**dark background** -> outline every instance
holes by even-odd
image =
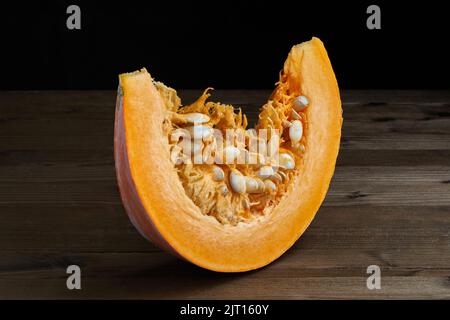
[[[0,89],[113,89],[117,87],[117,77],[119,73],[146,67],[156,79],[176,88],[201,88],[212,86],[218,89],[231,88],[253,89],[260,88],[272,88],[284,60],[291,46],[316,36],[324,41],[342,89],[448,89],[450,85],[448,77],[450,50],[445,45],[449,37],[448,13],[443,2],[379,1],[340,2],[306,1],[225,1],[221,2],[163,1],[132,1],[110,2],[74,1],[30,2],[17,1],[12,4],[1,4],[1,66]],[[378,4],[381,8],[382,30],[368,30],[366,26],[366,7],[371,4]],[[81,30],[67,30],[66,25],[66,7],[74,3],[81,7]]]

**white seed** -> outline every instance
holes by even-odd
[[[280,171],[277,172],[282,178],[283,181],[286,181],[287,180],[287,176],[286,173],[285,173],[280,170]]]
[[[265,186],[264,181],[258,178],[255,178],[256,182],[257,180],[258,185],[258,189],[260,192],[264,192],[265,188]]]
[[[297,112],[304,110],[309,105],[309,101],[307,97],[302,95],[297,97],[293,100],[293,107]]]
[[[188,113],[183,115],[185,120],[188,122],[197,124],[206,123],[210,121],[210,117],[208,115],[201,113]]]
[[[279,156],[279,165],[284,168],[287,169],[294,169],[295,167],[295,161],[291,155],[287,153],[281,153]]]
[[[298,151],[302,153],[304,153],[306,150],[304,145],[300,143],[295,146]]]
[[[223,181],[225,177],[225,173],[224,173],[223,169],[218,166],[214,166],[212,170],[213,170],[213,180],[216,181]]]
[[[224,151],[225,163],[233,163],[235,159],[239,156],[240,152],[241,151],[237,148],[233,146],[228,146],[224,148]]]
[[[192,139],[207,139],[212,137],[214,132],[213,128],[209,127],[210,126],[198,125],[194,125],[196,126],[191,126],[186,128],[190,134]]]
[[[303,127],[302,122],[298,120],[294,120],[292,123],[292,124],[289,129],[289,136],[292,142],[297,142],[301,140],[303,132]]]
[[[280,183],[282,182],[282,178],[280,174],[278,172],[276,173],[275,173],[268,178],[272,180],[273,180]]]
[[[276,190],[276,186],[275,183],[270,180],[265,180],[264,182],[265,186],[266,191],[267,190],[274,191]]]
[[[274,171],[272,167],[270,166],[264,166],[259,169],[258,176],[264,179],[265,179],[273,175],[274,173]]]
[[[246,192],[251,193],[258,193],[263,191],[265,189],[261,190],[261,184],[257,182],[259,181],[257,179],[249,177],[246,177]]]
[[[244,176],[238,171],[236,170],[232,170],[230,174],[230,185],[233,191],[242,194],[246,192],[246,180]]]
[[[226,196],[227,195],[229,191],[226,185],[222,185],[219,187],[219,191],[222,196]]]

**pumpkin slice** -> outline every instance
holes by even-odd
[[[265,266],[279,257],[294,244],[311,222],[324,199],[332,177],[339,148],[342,122],[342,113],[338,85],[324,46],[318,38],[293,47],[288,56],[276,87],[268,101],[261,109],[259,120],[254,129],[248,129],[246,116],[229,105],[208,101],[210,89],[206,90],[198,100],[189,105],[182,105],[176,91],[153,79],[145,69],[121,75],[116,110],[115,137],[115,157],[119,188],[127,214],[140,233],[160,247],[181,258],[207,269],[224,272],[247,271]],[[230,132],[234,132],[230,139],[221,139],[216,133]],[[251,147],[256,140],[256,153]]]

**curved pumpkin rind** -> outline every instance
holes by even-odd
[[[325,49],[321,41],[315,37],[310,41],[293,47],[285,63],[284,70],[291,79],[292,90],[301,92],[310,99],[310,105],[307,109],[308,129],[306,133],[306,149],[298,174],[288,194],[268,216],[248,223],[235,226],[223,225],[213,218],[203,215],[187,195],[170,161],[167,137],[163,132],[164,108],[162,99],[145,69],[138,72],[120,75],[120,84],[123,91],[123,98],[119,95],[116,113],[115,142],[116,167],[120,189],[125,208],[133,223],[143,235],[165,250],[207,269],[224,272],[235,272],[252,270],[266,265],[280,256],[293,245],[312,221],[326,194],[334,169],[339,148],[342,120],[342,112],[337,82]]]

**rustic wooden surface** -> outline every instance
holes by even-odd
[[[117,189],[113,157],[113,129],[115,92],[84,91],[80,92],[0,92],[0,298],[242,298],[246,299],[361,298],[450,298],[450,92],[410,91],[343,91],[344,119],[342,146],[335,175],[325,202],[311,226],[300,240],[280,259],[262,270],[241,274],[222,274],[210,272],[178,260],[161,251],[143,239],[132,226],[124,212]],[[257,91],[216,91],[212,97],[242,107],[254,119],[257,109],[269,92]],[[82,290],[66,290],[66,266],[78,264],[82,270]],[[367,290],[366,285],[366,267],[373,264],[379,265],[382,273],[382,290]],[[187,101],[200,92],[185,91],[181,94]]]

